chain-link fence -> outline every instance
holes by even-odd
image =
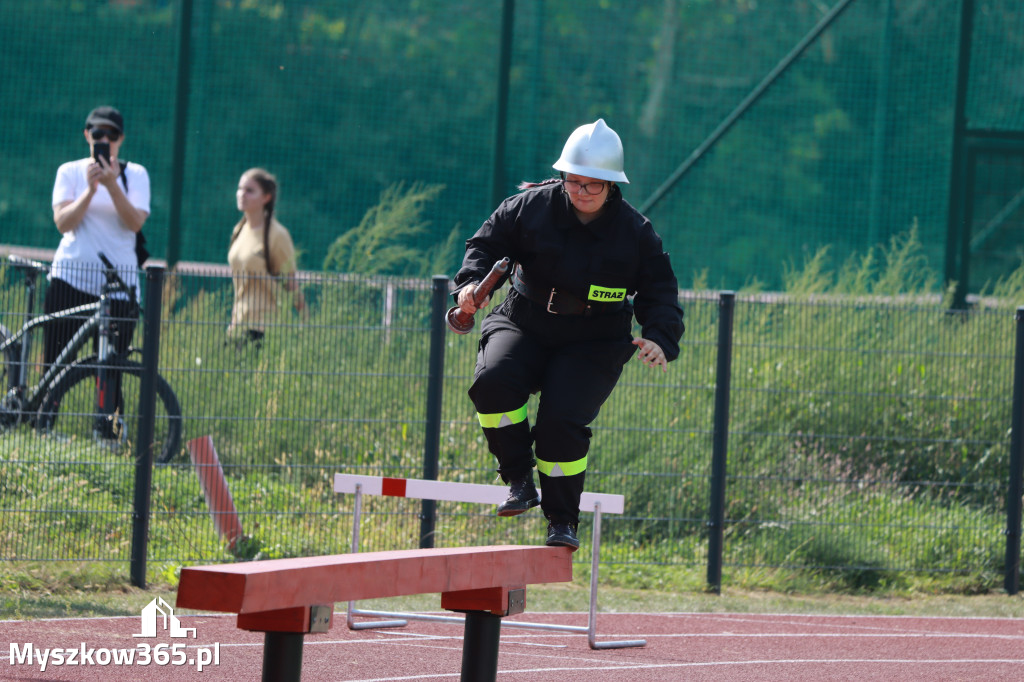
[[[959,65],[970,60],[962,109],[969,128],[1018,137],[1024,130],[1024,11],[1016,0],[640,0],[628,3],[490,2],[391,0],[370,3],[333,0],[217,2],[209,0],[40,0],[0,4],[4,71],[0,90],[9,112],[0,131],[0,242],[51,248],[58,242],[50,217],[50,194],[57,165],[87,153],[80,131],[87,111],[103,102],[121,107],[127,119],[123,155],[146,166],[153,182],[153,212],[146,229],[154,256],[222,264],[236,216],[234,190],[242,170],[264,165],[281,179],[278,217],[293,232],[303,269],[318,271],[333,240],[356,227],[389,187],[442,188],[424,207],[421,231],[401,237],[422,256],[387,274],[424,276],[456,270],[459,250],[438,248],[450,236],[459,245],[519,181],[547,178],[565,139],[576,126],[602,116],[624,138],[629,201],[642,208],[762,83],[768,86],[737,121],[647,213],[664,240],[684,288],[697,279],[717,288],[779,287],[785,266],[827,245],[838,264],[916,226],[933,268],[959,279],[961,270],[949,264],[956,252],[970,253],[972,293],[1015,267],[1020,254],[1020,173],[1004,174],[1009,187],[979,176],[977,211],[965,241],[950,235],[950,205],[951,171]],[[973,20],[968,50],[958,50],[964,6]],[[818,34],[814,28],[839,8],[844,10]],[[803,52],[786,62],[803,39],[814,34]],[[512,40],[502,52],[503,27]]]
[[[603,519],[602,562],[702,567],[707,561],[714,432],[727,429],[723,559],[726,566],[806,568],[835,571],[860,586],[900,572],[950,572],[993,577],[1004,571],[1015,323],[1013,309],[986,307],[953,316],[934,300],[803,299],[777,296],[738,297],[731,336],[731,381],[715,374],[721,352],[721,298],[711,292],[682,296],[687,324],[683,353],[665,374],[631,361],[595,424],[587,490],[625,495],[626,514]],[[232,302],[231,278],[213,273],[169,273],[162,288],[159,371],[182,407],[182,444],[209,435],[219,456],[246,539],[232,554],[218,536],[194,468],[183,445],[171,463],[153,468],[148,557],[157,564],[346,552],[350,549],[352,498],[333,493],[334,473],[358,473],[420,479],[425,471],[432,292],[429,280],[318,275],[302,280],[312,313],[306,322],[285,308],[260,345],[237,342],[225,334]],[[40,435],[27,422],[0,433],[0,559],[129,561],[136,465],[132,443],[112,448],[87,433],[69,433],[59,417],[53,430]],[[468,335],[445,334],[437,478],[445,481],[495,483],[494,467],[468,397],[479,325]],[[504,520],[480,506],[438,501],[434,546],[539,542],[545,535],[540,513]],[[365,498],[362,549],[411,548],[420,543],[420,503],[398,498]],[[21,274],[7,268],[0,306],[3,324],[14,334],[23,321]],[[133,406],[125,403],[129,434],[134,434]],[[583,514],[582,536],[588,541],[590,515]],[[728,389],[726,421],[720,406],[723,389]]]

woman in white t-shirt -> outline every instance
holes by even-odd
[[[293,306],[305,319],[308,315],[304,298],[295,277],[296,263],[295,249],[289,232],[274,216],[278,187],[276,178],[263,168],[252,168],[242,173],[236,194],[236,205],[243,215],[233,229],[229,246],[228,259],[234,280],[234,301],[228,334],[240,347],[251,341],[258,347],[263,339],[266,327],[277,312],[277,294],[280,280],[286,290],[291,293]]]
[[[119,161],[119,152],[125,139],[123,117],[115,107],[101,106],[90,112],[85,123],[84,137],[91,151],[88,157],[64,163],[58,169],[52,197],[55,224],[62,237],[51,266],[44,306],[46,312],[51,313],[97,301],[105,280],[98,254],[102,252],[117,268],[122,279],[131,286],[138,281],[138,258],[135,247],[136,237],[150,214],[150,181],[146,168],[136,163]],[[54,362],[63,348],[85,320],[71,319],[45,325],[44,360],[48,365]],[[127,350],[136,324],[135,314],[125,294],[118,293],[113,296],[112,314],[118,318],[115,343],[119,351]],[[109,158],[97,152],[97,143],[109,144]],[[120,404],[119,384],[116,396]]]

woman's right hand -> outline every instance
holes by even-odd
[[[105,171],[99,161],[94,161],[87,167],[87,181],[89,190],[91,194],[95,193],[99,184],[104,180]]]
[[[472,315],[476,313],[479,308],[486,307],[490,301],[490,295],[483,301],[479,307],[475,304],[474,293],[477,288],[477,284],[469,284],[459,292],[457,300],[460,309],[466,313]]]
[[[97,181],[105,186],[109,190],[116,186],[117,180],[120,174],[120,167],[116,164],[112,162],[108,162],[105,158],[101,157],[91,164],[89,170],[91,183],[92,179],[93,165],[98,169],[97,177]]]

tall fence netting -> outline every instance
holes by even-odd
[[[0,242],[51,249],[58,240],[50,215],[50,194],[57,165],[87,153],[81,132],[86,113],[101,102],[120,106],[128,120],[123,155],[148,167],[153,184],[152,215],[145,228],[155,257],[225,263],[229,233],[238,216],[233,195],[239,175],[250,166],[265,166],[281,179],[278,218],[292,230],[303,270],[320,271],[335,239],[358,226],[388,190],[430,189],[421,212],[398,238],[418,254],[380,272],[416,276],[455,272],[463,242],[519,181],[547,178],[565,139],[576,126],[603,116],[626,144],[627,200],[643,207],[712,132],[833,8],[846,7],[701,160],[648,210],[685,288],[697,281],[724,288],[779,288],[786,268],[827,245],[836,264],[916,228],[935,270],[944,268],[961,0],[913,0],[680,2],[676,0],[578,4],[525,0],[514,3],[505,142],[497,154],[502,12],[492,3],[398,1],[360,3],[314,0],[299,2],[192,0],[187,44],[179,29],[184,0],[42,0],[0,6],[5,73],[0,90],[11,112],[0,132],[5,172],[0,173]],[[1024,13],[1015,0],[975,0],[966,113],[969,127],[1018,134],[1024,131],[1022,80]],[[1019,172],[1013,188],[971,190],[995,198],[973,228],[979,234],[1003,211],[1010,211],[972,247],[972,292],[1019,265]],[[176,153],[182,157],[180,196],[173,196]],[[170,226],[171,205],[180,206],[181,225]],[[175,121],[184,115],[184,138],[176,140]]]

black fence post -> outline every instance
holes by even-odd
[[[506,141],[507,135],[510,80],[510,74],[512,59],[513,33],[515,14],[515,0],[503,0],[497,88],[496,99],[494,140],[492,171],[491,206],[498,206],[507,195],[509,190],[505,186]]]
[[[441,412],[442,407],[446,329],[445,317],[448,306],[449,278],[444,275],[435,275],[432,279],[432,294],[431,327],[424,450],[423,479],[436,481],[438,472]],[[436,501],[424,499],[422,503],[420,548],[430,548],[434,547],[434,534],[436,515]]]
[[[1008,594],[1017,594],[1019,586],[1022,510],[1022,496],[1024,492],[1024,427],[1024,307],[1018,307],[1016,311],[1016,339],[1014,365],[1011,425],[1010,466],[1007,502],[1007,534],[1004,586]]]
[[[191,38],[193,27],[193,0],[181,0],[179,6],[180,14],[178,20],[178,56],[173,133],[169,217],[169,227],[167,241],[167,263],[172,268],[177,262],[180,254],[181,218],[185,178],[186,144],[188,137],[188,105],[191,88],[191,65],[192,57]]]
[[[735,293],[730,290],[720,293],[714,413],[712,468],[710,483],[708,531],[708,554],[707,585],[720,595],[723,552],[724,513],[725,505],[731,371],[732,336]]]
[[[947,227],[944,275],[946,283],[956,282],[950,309],[965,310],[969,271],[969,260],[970,228],[963,201],[972,188],[967,182],[966,146],[965,142],[968,130],[968,119],[966,111],[970,83],[971,61],[975,7],[974,0],[961,0],[960,5],[957,71],[952,126],[953,135],[950,162],[950,185],[948,197]]]
[[[140,380],[139,419],[135,445],[135,473],[130,572],[131,584],[141,588],[146,588],[146,575],[152,472],[156,401],[155,390],[158,365],[163,281],[165,271],[163,267],[146,267],[146,287],[144,307],[144,332],[142,362],[143,368]]]

